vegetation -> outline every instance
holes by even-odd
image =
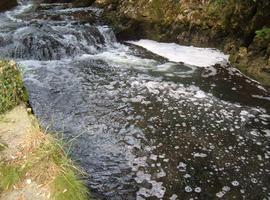
[[[76,177],[77,177],[73,170],[67,170],[63,173],[62,173],[56,177],[52,185],[53,185],[54,195],[54,199],[59,200],[65,200],[70,199],[83,200],[87,199],[88,195],[88,191],[81,181],[78,181]]]
[[[24,102],[28,101],[28,95],[21,78],[20,72],[17,68],[16,63],[13,61],[0,61],[0,114],[2,114],[7,111],[11,109],[22,102]]]
[[[10,194],[14,189],[26,187],[27,183],[33,181],[38,184],[37,190],[42,190],[38,187],[41,186],[49,193],[47,198],[57,200],[84,200],[89,199],[88,189],[82,181],[77,178],[83,175],[82,171],[76,167],[65,152],[65,145],[61,140],[57,140],[50,135],[43,132],[34,116],[28,113],[24,105],[28,99],[28,96],[15,61],[0,61],[0,137],[0,194]],[[2,141],[2,136],[9,136],[5,138],[12,138],[7,141]],[[9,127],[8,132],[6,131],[5,127]],[[21,134],[17,134],[20,130]],[[36,192],[32,192],[36,195]]]
[[[270,40],[270,28],[264,28],[256,31],[256,36],[262,39],[269,40]]]
[[[166,42],[175,42],[184,45],[190,45],[204,47],[212,47],[217,48],[230,55],[230,59],[232,64],[243,72],[259,81],[266,86],[270,86],[270,76],[269,72],[270,66],[270,46],[269,41],[270,35],[269,31],[270,25],[270,1],[254,0],[205,0],[201,1],[195,0],[180,0],[176,1],[160,0],[140,0],[134,1],[96,0],[97,4],[101,7],[105,9],[103,16],[113,27],[118,38],[122,40],[131,40],[144,38]],[[245,54],[242,53],[245,48]]]
[[[20,168],[16,166],[8,165],[4,164],[6,163],[1,163],[0,168],[0,176],[1,180],[0,181],[0,192],[6,190],[7,190],[17,183],[20,180],[21,176],[22,173]]]
[[[50,138],[49,140],[45,139],[41,145],[35,150],[27,155],[27,159],[19,159],[15,161],[5,162],[0,163],[0,192],[9,190],[18,184],[28,176],[35,177],[35,180],[40,184],[48,184],[52,192],[52,198],[56,200],[83,200],[88,199],[88,191],[86,187],[82,181],[78,180],[77,176],[81,176],[82,172],[70,161],[65,153],[61,144],[54,139]],[[49,181],[54,180],[51,182]]]

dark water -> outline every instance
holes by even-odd
[[[62,133],[66,140],[72,140],[71,157],[79,163],[89,175],[86,180],[93,195],[103,199],[260,199],[270,199],[270,93],[259,84],[246,77],[229,65],[219,65],[203,68],[168,61],[139,47],[118,43],[111,30],[98,19],[99,10],[93,8],[85,9],[71,9],[62,4],[36,6],[26,3],[13,11],[0,14],[0,55],[4,58],[16,58],[24,72],[24,80],[30,94],[30,102],[35,113],[41,121],[43,126]],[[166,70],[159,69],[166,64]]]

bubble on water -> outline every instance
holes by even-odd
[[[187,164],[186,164],[182,162],[180,162],[177,167],[178,170],[182,172],[186,171]]]
[[[197,193],[199,193],[203,190],[199,187],[197,187],[193,190]]]
[[[195,152],[194,157],[199,157],[203,158],[207,157],[207,154],[203,153],[196,153]]]
[[[193,190],[190,186],[186,186],[185,189],[185,190],[187,193],[191,193]]]
[[[250,134],[257,137],[259,136],[259,132],[258,134],[257,130],[253,130],[249,132],[251,133]]]
[[[173,194],[170,198],[170,200],[176,200],[178,196],[175,194]]]
[[[157,159],[157,155],[151,154],[150,157],[150,159],[156,161]]]
[[[218,198],[222,198],[225,194],[225,192],[223,191],[216,193],[216,195]]]
[[[165,177],[166,176],[166,172],[162,169],[161,170],[158,174],[157,172],[157,178]]]
[[[221,189],[226,192],[230,191],[231,188],[229,186],[225,186]]]
[[[148,182],[152,185],[152,188],[151,189],[143,188],[139,188],[141,189],[137,192],[137,196],[152,197],[154,197],[152,196],[159,198],[157,199],[162,199],[165,194],[166,190],[166,188],[161,185],[164,183],[158,182],[152,180]]]
[[[262,145],[262,142],[256,142],[257,145],[260,146]]]
[[[161,158],[165,158],[165,154],[162,154],[157,157]]]
[[[251,182],[255,184],[259,182],[258,181],[256,178],[252,178],[251,181]]]
[[[185,173],[184,178],[186,178],[186,179],[191,177],[191,175],[187,174],[186,175]]]
[[[236,187],[239,186],[239,182],[237,181],[232,181],[231,184]]]

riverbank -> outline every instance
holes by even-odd
[[[201,47],[212,47],[217,48],[230,55],[230,60],[233,65],[249,76],[259,81],[266,86],[270,86],[270,28],[269,15],[270,2],[254,1],[207,1],[188,1],[182,0],[177,2],[164,0],[148,1],[144,0],[134,1],[97,0],[97,5],[105,9],[103,16],[113,27],[119,40],[150,39],[163,42],[174,42],[184,45],[191,45]]]
[[[19,72],[16,67],[16,63],[12,61],[0,61],[0,103],[1,107],[0,120],[0,200],[27,199],[54,199],[59,200],[70,199],[83,200],[89,198],[87,189],[83,182],[78,177],[82,176],[82,172],[74,164],[68,157],[64,150],[63,144],[45,131],[41,129],[35,116],[31,113],[31,109],[26,107],[27,95],[21,79]]]

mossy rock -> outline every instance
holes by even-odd
[[[23,83],[20,73],[15,62],[13,61],[0,61],[0,114],[2,114],[7,111],[11,109],[17,105],[22,102],[27,102],[28,100],[28,95]]]

